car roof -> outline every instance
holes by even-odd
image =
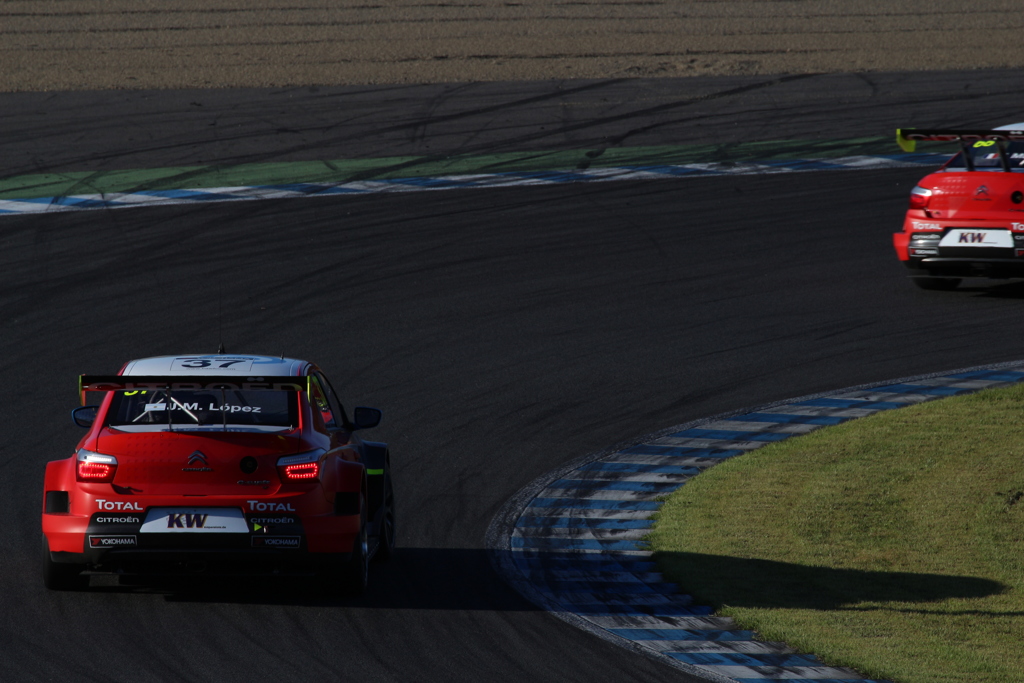
[[[998,127],[992,130],[1024,130],[1024,123],[1018,123],[1014,124],[1011,124]]]
[[[152,357],[129,361],[121,372],[121,376],[138,375],[202,376],[207,375],[251,375],[255,373],[270,376],[303,376],[311,363],[297,359],[269,356],[237,354],[196,354]]]

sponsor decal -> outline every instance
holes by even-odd
[[[252,547],[268,547],[292,549],[299,549],[301,545],[301,536],[254,536],[252,539]]]
[[[94,522],[100,524],[137,524],[141,523],[141,518],[132,516],[124,516],[120,517],[96,517]]]
[[[142,507],[139,503],[118,501],[109,501],[105,499],[96,499],[96,505],[99,510],[118,510],[143,511]]]
[[[91,548],[117,547],[132,546],[137,546],[137,541],[136,536],[132,535],[118,536],[103,536],[89,535],[89,543]]]
[[[284,503],[262,502],[255,500],[248,500],[249,510],[251,511],[264,512],[296,512],[291,503]]]
[[[263,407],[259,406],[246,406],[226,404],[221,407],[212,402],[205,406],[200,406],[198,402],[182,402],[171,404],[171,411],[180,411],[184,410],[193,411],[201,410],[214,411],[219,411],[231,413],[241,412],[248,413],[261,413]],[[167,410],[166,403],[162,402],[146,404],[142,407],[144,412],[158,412]],[[127,395],[133,395],[139,391],[124,392]],[[144,394],[147,392],[143,391],[140,393]]]
[[[237,508],[197,507],[195,508],[150,508],[140,529],[140,533],[249,533],[249,526],[246,522],[242,510]]]
[[[1011,224],[1011,229],[1014,230],[1024,230],[1024,223],[1014,222],[1012,223]]]
[[[943,236],[938,245],[940,247],[974,248],[978,247],[993,248],[1011,248],[1015,245],[1013,235],[1009,230],[993,228],[980,230],[974,229],[955,228],[950,230]]]
[[[254,524],[264,525],[277,524],[294,524],[298,521],[293,517],[252,517],[248,520]]]
[[[172,513],[167,516],[167,528],[186,528],[190,529],[201,528],[206,528],[206,522],[209,517],[209,514],[181,513]],[[208,528],[217,528],[212,526]]]
[[[912,221],[912,229],[916,230],[929,231],[934,231],[941,230],[942,226],[938,223]]]

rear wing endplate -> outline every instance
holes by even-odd
[[[305,391],[308,395],[311,390],[311,378],[307,376],[300,377],[290,376],[185,376],[181,375],[169,376],[98,376],[80,375],[79,380],[79,391],[81,403],[85,405],[87,392],[105,391],[191,391],[214,390],[271,391]]]
[[[1024,141],[1024,130],[981,130],[977,129],[965,130],[930,129],[911,129],[897,129],[897,141],[901,149],[907,152],[915,152],[917,141],[950,142],[958,142],[963,143],[989,140],[999,142]]]

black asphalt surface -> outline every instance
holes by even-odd
[[[908,192],[924,171],[907,170],[709,178],[363,196],[0,218],[0,478],[1,680],[21,681],[215,681],[300,680],[425,681],[686,681],[679,672],[612,646],[535,609],[501,583],[482,548],[492,516],[515,491],[562,462],[690,419],[799,395],[914,374],[1024,358],[1024,286],[978,282],[950,293],[917,291],[894,257],[889,234],[900,226]],[[199,578],[188,589],[148,590],[108,587],[84,594],[47,593],[42,586],[37,555],[44,462],[69,455],[81,433],[70,421],[77,373],[115,373],[124,360],[148,355],[215,351],[221,338],[229,352],[285,354],[320,362],[350,405],[380,406],[386,422],[367,436],[391,442],[401,525],[399,558],[375,570],[369,595],[357,600],[327,598],[290,586],[226,586]],[[819,138],[886,134],[899,125],[990,125],[1018,121],[1020,72],[808,77],[758,85],[755,79],[384,88],[310,93],[208,92],[194,128],[174,116],[196,93],[3,94],[2,174],[219,162],[410,153],[596,147],[633,130],[630,145],[796,137],[812,129]],[[361,114],[327,131],[325,99],[350,96]],[[236,137],[225,143],[219,132],[235,116]],[[287,103],[259,112],[260,98]],[[270,134],[258,122],[299,132]]]

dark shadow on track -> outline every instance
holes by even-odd
[[[334,586],[313,576],[245,577],[212,576],[202,574],[157,578],[124,578],[119,585],[116,577],[94,577],[91,592],[162,594],[168,602],[256,605],[272,605],[358,607],[370,609],[532,611],[538,609],[505,585],[492,568],[486,550],[434,548],[403,548],[391,562],[372,565],[369,589],[364,596],[346,596],[342,586]],[[470,584],[477,586],[477,590],[464,590]]]
[[[1024,280],[1017,280],[1009,282],[997,281],[999,284],[991,284],[991,280],[987,286],[981,285],[973,287],[960,287],[981,297],[1003,299],[1024,299]]]

